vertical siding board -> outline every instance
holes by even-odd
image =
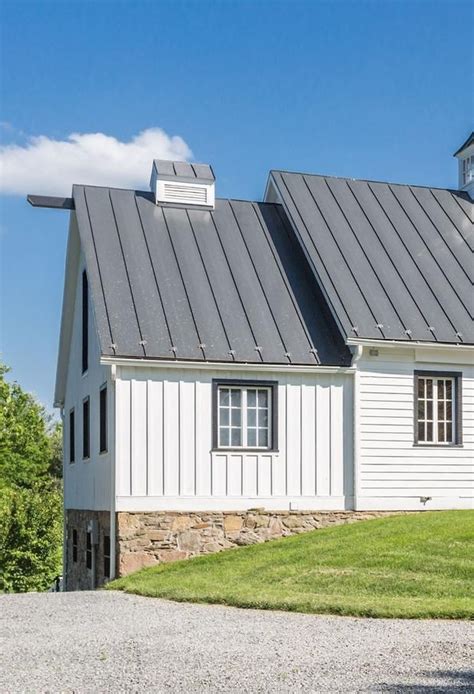
[[[227,492],[227,454],[217,454],[212,456],[212,496],[226,496]]]
[[[332,383],[330,389],[331,394],[330,401],[331,410],[330,425],[330,473],[331,477],[330,486],[330,492],[332,496],[339,496],[343,494],[343,385],[339,382],[337,383]]]
[[[212,427],[211,423],[212,419],[212,393],[210,381],[205,382],[198,380],[196,384],[195,427],[196,475],[196,494],[199,496],[210,496],[212,493],[211,476],[212,470],[211,465]]]
[[[147,381],[131,380],[131,484],[132,494],[136,496],[143,496],[147,494]]]
[[[286,430],[287,440],[286,444],[287,456],[287,494],[290,496],[297,496],[301,495],[301,421],[301,383],[287,384],[286,419]]]
[[[187,496],[192,496],[196,494],[195,479],[195,466],[194,462],[195,446],[195,385],[194,381],[188,379],[179,381],[179,430],[180,442],[179,446],[180,466],[180,494]]]
[[[286,496],[286,467],[287,463],[286,444],[286,384],[283,378],[278,387],[279,416],[278,423],[279,430],[278,435],[279,454],[272,457],[272,495],[277,496]]]
[[[317,403],[316,408],[318,413],[316,424],[317,450],[317,485],[318,495],[323,496],[329,496],[330,492],[330,393],[328,381],[325,376],[321,376],[318,382],[316,394],[317,394]]]
[[[117,420],[118,421],[116,434],[117,446],[116,492],[120,496],[128,496],[131,492],[130,486],[131,470],[130,447],[130,394],[131,382],[127,380],[123,380],[117,379],[116,384]]]
[[[178,414],[179,402],[179,382],[166,379],[163,383],[164,393],[164,425],[163,438],[164,472],[164,492],[165,496],[179,496],[179,418]]]
[[[243,473],[242,490],[243,496],[250,497],[257,497],[258,479],[258,455],[245,455],[243,461]]]
[[[275,456],[267,455],[258,455],[258,468],[257,475],[258,473],[257,485],[258,495],[261,497],[270,497],[272,494],[272,461]]]
[[[149,379],[148,382],[148,490],[148,495],[153,496],[163,496],[163,382]]]
[[[302,470],[302,496],[308,496],[315,495],[316,479],[316,455],[315,444],[316,440],[315,435],[315,386],[302,384],[301,389],[301,448]]]
[[[227,487],[227,492],[229,496],[242,496],[242,477],[243,455],[235,455],[229,454],[227,457],[227,478],[228,482]]]

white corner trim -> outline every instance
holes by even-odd
[[[342,374],[353,373],[355,369],[351,366],[347,367],[310,365],[274,364],[199,361],[149,359],[120,357],[102,356],[99,362],[103,365],[128,366],[136,367],[174,369],[225,371],[277,372],[286,373],[338,373]]]

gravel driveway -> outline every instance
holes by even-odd
[[[286,692],[290,691],[321,692],[387,691],[392,692],[449,692],[474,690],[473,625],[465,622],[435,621],[379,620],[315,616],[176,603],[111,592],[85,592],[77,593],[0,596],[0,691],[5,692],[36,691],[59,692]]]

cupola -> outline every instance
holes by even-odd
[[[459,189],[468,193],[473,200],[474,198],[474,131],[473,131],[459,149],[452,155],[458,159],[459,173]]]
[[[151,175],[150,186],[155,198],[156,204],[160,205],[180,207],[197,207],[207,209],[214,209],[215,201],[215,177],[210,165],[184,162],[176,162],[165,160],[154,160]]]

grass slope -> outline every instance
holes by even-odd
[[[179,562],[151,567],[112,582],[108,587],[142,595],[181,601],[217,603],[243,607],[374,617],[434,618],[474,618],[474,511],[448,511],[389,517],[323,529],[292,537]]]

